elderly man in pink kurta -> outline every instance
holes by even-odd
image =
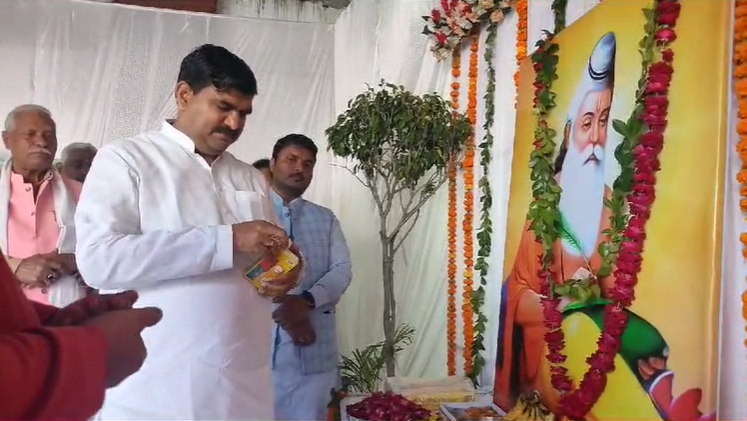
[[[6,258],[29,299],[62,307],[85,296],[86,289],[78,274],[74,256],[75,238],[74,213],[82,185],[53,170],[53,160],[57,149],[56,126],[49,111],[43,107],[31,103],[14,108],[6,119],[2,136],[5,147],[11,152],[11,159],[0,168],[0,247],[7,253]]]

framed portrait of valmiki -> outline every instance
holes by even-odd
[[[696,419],[713,417],[716,407],[721,230],[728,65],[729,1],[682,0],[675,41],[670,49],[676,60],[668,96],[668,118],[656,176],[655,197],[645,229],[645,245],[633,303],[625,309],[627,324],[614,360],[614,369],[607,374],[605,390],[585,419],[611,420]],[[558,232],[548,269],[557,282],[593,277],[599,286],[599,297],[581,302],[560,300],[566,359],[562,365],[576,387],[589,368],[588,357],[596,351],[604,322],[604,310],[616,278],[611,272],[595,277],[601,266],[600,247],[609,231],[611,217],[608,202],[622,167],[615,152],[623,137],[612,123],[616,120],[627,121],[634,109],[642,65],[639,43],[644,33],[644,9],[652,4],[644,0],[607,0],[555,37],[558,47],[557,79],[552,83],[556,104],[546,119],[555,132],[552,177],[560,188]],[[534,195],[528,162],[534,147],[537,120],[533,108],[535,71],[529,58],[522,68],[511,179],[501,305],[493,311],[500,317],[494,394],[497,405],[511,409],[520,393],[537,389],[550,409],[557,412],[559,395],[552,382],[541,297],[543,293],[538,273],[538,257],[544,252],[530,228],[527,211]]]

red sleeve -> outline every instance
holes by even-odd
[[[46,324],[55,314],[59,310],[56,306],[47,305],[32,301],[30,302],[36,313],[42,325]]]
[[[36,311],[23,294],[4,259],[0,259],[0,419],[86,420],[95,414],[102,405],[104,394],[107,345],[104,336],[95,329],[85,327],[43,328]]]
[[[49,329],[40,328],[32,332],[0,336],[0,359],[3,363],[3,368],[0,372],[0,419],[86,420],[98,411],[103,403],[105,386],[106,344],[102,335],[96,329],[83,327],[68,327]]]

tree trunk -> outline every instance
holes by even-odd
[[[382,269],[384,293],[384,301],[383,324],[385,340],[383,350],[386,366],[387,377],[391,377],[395,375],[395,354],[394,343],[396,327],[396,305],[394,287],[394,256],[393,243],[382,231],[381,235],[382,255]]]

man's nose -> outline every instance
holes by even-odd
[[[595,124],[592,129],[589,138],[590,143],[596,146],[599,142],[600,136],[599,137],[599,132],[600,128],[598,124]]]
[[[36,134],[32,139],[32,144],[37,147],[46,148],[50,145],[51,142],[52,141],[42,134]]]
[[[243,120],[241,116],[236,112],[231,112],[227,117],[225,122],[226,126],[230,128],[231,130],[235,131],[240,129],[243,123]]]

